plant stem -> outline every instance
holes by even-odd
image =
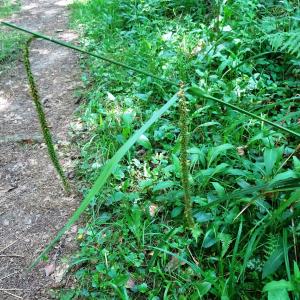
[[[40,98],[34,78],[32,73],[30,61],[29,56],[29,48],[32,41],[35,37],[30,37],[27,41],[24,48],[24,64],[26,71],[28,79],[31,94],[37,113],[42,132],[47,148],[49,155],[53,165],[57,172],[63,184],[65,191],[70,192],[70,186],[61,166],[56,153],[53,142],[51,134],[41,102]]]
[[[188,138],[188,128],[187,124],[188,114],[186,100],[184,93],[183,84],[181,84],[181,88],[179,92],[179,107],[180,117],[181,139],[181,153],[180,157],[181,161],[181,178],[182,184],[184,191],[184,204],[185,208],[184,210],[184,214],[187,224],[189,228],[194,228],[194,222],[192,214],[192,203],[190,195],[189,176],[187,156]]]

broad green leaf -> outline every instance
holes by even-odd
[[[291,190],[293,191],[300,188],[300,180],[297,178],[287,178],[289,179],[277,181],[273,183],[269,183],[255,186],[246,187],[243,189],[234,191],[234,192],[226,194],[220,198],[220,196],[212,202],[208,204],[202,204],[202,207],[209,207],[214,206],[221,203],[225,201],[242,198],[247,195],[252,195],[260,191],[272,191],[270,192],[279,191],[284,191]],[[280,216],[283,211],[289,204],[283,202],[281,206],[276,210],[276,214],[271,215],[273,220],[276,216]],[[294,197],[293,200],[288,199],[288,203],[294,202],[298,198]]]
[[[137,142],[140,145],[147,149],[151,149],[151,144],[149,140],[146,135],[142,134],[139,138]]]
[[[278,174],[272,179],[270,183],[272,184],[277,182],[278,181],[282,181],[288,179],[297,178],[297,174],[293,171],[292,170],[288,170],[288,171],[281,173]],[[299,181],[300,183],[300,180]]]
[[[300,172],[300,160],[295,156],[293,156],[293,161],[294,167],[297,172]]]
[[[284,261],[284,251],[282,246],[280,246],[273,252],[266,262],[263,268],[262,278],[264,279],[266,277],[273,274],[282,264]]]
[[[174,218],[178,216],[182,213],[183,209],[183,207],[176,207],[172,210],[171,215],[171,217]]]
[[[211,229],[209,229],[206,233],[203,240],[202,247],[204,248],[208,248],[214,245],[217,241],[215,237],[215,234],[213,230]]]
[[[205,282],[197,283],[195,284],[199,293],[201,297],[207,294],[211,288],[211,283],[207,282],[203,281]]]
[[[194,164],[200,161],[203,166],[205,166],[205,162],[206,162],[204,150],[203,148],[202,148],[193,147],[187,150],[188,154],[189,153],[190,160],[191,158],[191,163]]]
[[[156,185],[153,187],[153,192],[154,192],[165,189],[169,188],[174,186],[174,182],[172,181],[163,181],[161,182],[160,182]]]
[[[229,165],[225,163],[221,163],[214,168],[209,168],[204,170],[200,170],[198,174],[194,177],[196,178],[201,176],[205,176],[209,177],[213,176],[218,173],[224,172],[227,167],[228,169]]]
[[[225,194],[225,190],[224,188],[220,183],[216,182],[212,182],[212,184],[217,192],[218,196],[220,196],[220,197],[224,195]]]
[[[208,168],[212,163],[212,162],[218,158],[218,156],[223,155],[225,155],[227,151],[228,150],[233,148],[233,145],[229,144],[224,144],[222,145],[216,146],[209,150],[208,155],[208,159],[207,157],[208,163]]]
[[[227,174],[235,176],[247,176],[249,173],[250,172],[238,169],[233,168],[229,168],[224,172]]]
[[[174,170],[176,174],[180,174],[181,171],[181,167],[179,158],[174,154],[172,154],[172,160],[174,168]]]
[[[275,290],[269,291],[268,294],[268,300],[290,300],[288,293],[285,289],[277,289]]]
[[[266,284],[263,289],[263,292],[267,292],[272,291],[285,289],[284,290],[292,291],[294,288],[293,284],[289,281],[284,280],[280,280],[278,281],[272,281]]]
[[[135,112],[130,110],[127,111],[122,114],[122,119],[123,121],[126,126],[130,126],[132,124],[135,117]]]
[[[300,281],[300,271],[296,261],[294,261],[294,275],[296,279],[296,280]]]
[[[213,215],[211,213],[199,212],[195,214],[194,217],[195,218],[197,222],[202,223],[207,222],[213,219]]]
[[[143,189],[144,189],[151,186],[153,184],[153,180],[151,179],[145,179],[147,180],[143,180],[139,181],[139,187]]]
[[[273,170],[273,168],[278,158],[278,149],[274,148],[270,149],[266,148],[264,152],[264,160],[266,172],[267,175],[271,175]]]
[[[126,142],[105,165],[102,170],[100,174],[95,182],[89,192],[83,200],[78,208],[71,217],[61,230],[58,232],[57,236],[53,239],[32,264],[29,269],[31,269],[36,266],[39,261],[47,254],[60,239],[63,235],[79,218],[82,213],[83,213],[90,203],[99,192],[105,184],[116,166],[121,160],[129,150],[136,142],[142,134],[143,134],[148,130],[150,126],[156,122],[171,106],[175,104],[178,98],[176,94],[158,110],[154,112],[150,119],[139,129],[135,131],[135,132]]]

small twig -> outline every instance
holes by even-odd
[[[70,279],[71,275],[68,275],[66,282],[65,287],[67,287]]]
[[[278,174],[278,173],[283,166],[287,163],[289,159],[293,156],[299,151],[300,151],[300,143],[296,148],[287,158],[281,165],[277,170],[275,175]]]
[[[3,290],[2,291],[2,292],[14,297],[19,299],[23,299],[23,297],[19,296],[7,291]]]
[[[1,281],[13,275],[18,273],[19,272],[14,272],[12,273],[11,273],[7,275],[3,276],[5,277],[0,278],[0,282]]]
[[[15,241],[8,245],[2,249],[1,248],[0,253],[4,251],[13,245],[18,241],[16,239]]]
[[[12,288],[8,289],[0,288],[0,291],[23,291],[25,290],[23,289],[17,288]],[[30,290],[28,289],[24,289],[27,290]]]
[[[234,218],[233,223],[237,218],[238,220],[238,218],[246,209],[250,207],[251,204],[252,206],[252,202],[248,203],[240,212],[241,213],[237,213],[239,214]]]
[[[109,268],[107,256],[107,254],[108,253],[104,252],[105,260],[106,267]]]
[[[0,258],[5,257],[16,257],[23,258],[26,256],[13,254],[8,254],[6,255],[0,255]]]
[[[193,255],[189,247],[187,247],[188,250],[194,262],[197,266],[199,265],[199,261],[197,261],[195,257]]]

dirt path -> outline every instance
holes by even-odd
[[[67,197],[62,190],[61,185],[49,160],[45,146],[39,139],[40,132],[35,110],[29,94],[25,71],[21,61],[17,61],[10,66],[9,70],[0,76],[0,299],[18,299],[9,292],[27,299],[51,299],[47,291],[51,287],[62,284],[58,278],[56,284],[53,275],[46,277],[45,272],[45,263],[40,264],[34,271],[26,275],[24,271],[66,221],[77,205],[78,199],[74,196]],[[72,155],[68,155],[70,148],[67,138],[67,130],[76,106],[74,95],[74,90],[79,84],[79,69],[77,56],[72,51],[41,40],[37,40],[32,43],[31,58],[32,66],[44,104],[46,112],[59,152],[64,154],[61,159],[65,169],[70,172],[72,168]],[[9,19],[13,22],[32,29],[66,40],[72,41],[77,36],[68,29],[68,13],[67,4],[71,1],[61,0],[23,0],[21,12]],[[60,258],[72,249],[71,236],[67,237],[64,243],[52,253],[50,259],[54,260],[53,254],[58,256],[57,265]],[[7,290],[6,294],[2,289],[22,289],[20,290]]]

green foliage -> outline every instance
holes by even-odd
[[[12,31],[8,31],[1,27],[0,34],[0,65],[1,63],[0,71],[4,70],[4,64],[9,62],[16,58],[21,52],[22,46],[26,40],[23,34],[20,34]],[[10,15],[14,12],[18,10],[20,6],[18,2],[13,2],[9,0],[0,0],[0,18],[6,17]]]
[[[300,295],[300,275],[299,268],[296,262],[294,260],[294,273],[291,280],[287,281],[287,280],[272,281],[266,284],[263,289],[263,292],[267,292],[268,296],[268,300],[274,300],[272,299],[279,300],[289,300],[290,298],[288,292],[292,291],[295,297],[295,299],[298,299]]]
[[[71,261],[77,283],[71,298],[96,299],[262,299],[280,296],[297,298],[297,267],[290,271],[290,264],[299,258],[297,243],[299,239],[299,146],[299,90],[296,52],[272,45],[272,36],[276,31],[293,32],[297,29],[296,24],[287,22],[297,15],[297,5],[287,1],[183,1],[138,1],[90,0],[85,3],[79,2],[72,5],[74,25],[80,29],[82,45],[88,50],[113,54],[113,58],[167,78],[194,86],[186,91],[189,112],[187,118],[189,141],[187,148],[188,183],[197,238],[193,238],[183,227],[185,189],[182,185],[180,115],[175,102],[152,120],[156,123],[150,127],[149,120],[153,112],[163,106],[177,90],[152,78],[142,76],[92,58],[83,61],[83,81],[85,88],[80,117],[81,131],[74,130],[73,134],[83,141],[77,176],[83,183],[81,187],[85,200],[67,227],[88,207],[87,225],[78,232],[79,251]],[[264,119],[277,124],[277,132]],[[240,107],[248,116],[241,115],[236,107]],[[223,99],[216,105],[215,99]],[[90,189],[91,184],[97,179],[95,185]]]
[[[6,17],[10,15],[16,11],[20,8],[20,1],[6,0],[0,0],[0,18]]]

